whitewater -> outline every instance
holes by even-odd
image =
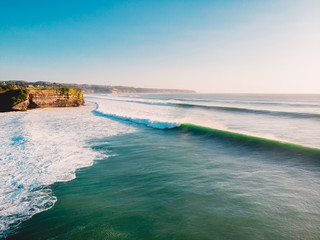
[[[38,109],[33,111],[23,112],[13,112],[1,114],[0,119],[1,128],[0,133],[0,151],[1,155],[0,160],[0,237],[5,235],[7,231],[16,228],[21,222],[42,211],[50,209],[57,200],[49,186],[56,182],[60,182],[69,181],[75,178],[75,173],[77,169],[90,166],[97,160],[99,160],[101,156],[90,148],[89,142],[92,138],[97,139],[109,136],[126,133],[134,131],[134,129],[119,123],[103,118],[94,117],[91,112],[95,109],[95,105],[86,104],[87,106],[79,108],[51,109]]]

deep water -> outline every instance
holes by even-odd
[[[184,114],[185,108],[170,106],[163,106],[164,102],[134,103],[146,106],[129,113],[125,102],[116,100],[117,112],[105,112],[113,110],[111,101],[109,110],[103,100],[97,100],[98,108],[93,107],[81,109],[94,121],[89,130],[95,133],[88,136],[81,135],[89,125],[90,121],[83,123],[83,131],[74,128],[81,139],[85,139],[84,152],[80,152],[81,156],[89,156],[94,159],[94,163],[77,169],[72,181],[55,181],[42,187],[50,190],[50,196],[56,198],[51,207],[22,221],[20,225],[7,233],[8,239],[178,239],[319,239],[320,229],[320,161],[316,139],[311,135],[303,137],[301,142],[294,142],[294,134],[288,133],[288,137],[284,143],[273,138],[266,139],[271,132],[263,132],[264,127],[258,128],[260,133],[252,136],[246,131],[234,131],[231,125],[235,120],[230,119],[230,124],[219,130],[215,121],[215,128],[207,129],[208,125],[214,127],[203,118],[199,120],[191,119],[191,123],[206,122],[205,127],[191,127],[184,116],[181,122],[189,124],[180,126],[177,117]],[[287,115],[279,120],[278,125],[287,120],[287,128],[291,122],[301,121],[305,124],[308,119],[288,119]],[[245,115],[238,118],[247,118],[258,125],[259,116],[255,119]],[[314,126],[318,120],[313,118],[305,128]],[[160,115],[151,115],[158,121],[146,116],[153,110]],[[268,117],[269,122],[276,121],[277,116]],[[75,153],[81,149],[72,147]],[[165,123],[163,116],[170,117]],[[166,96],[161,96],[161,101],[165,101]],[[193,107],[187,114],[194,113]],[[26,141],[33,140],[25,136]],[[101,132],[105,127],[108,132]],[[178,126],[172,128],[173,122]],[[152,94],[148,99],[155,98]]]

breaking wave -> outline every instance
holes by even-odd
[[[317,158],[320,159],[320,149],[306,146],[290,142],[282,141],[275,139],[271,139],[260,136],[250,135],[244,133],[212,128],[204,126],[188,123],[166,122],[157,121],[145,118],[136,118],[127,116],[123,116],[115,114],[108,114],[101,112],[98,109],[94,110],[96,115],[109,118],[116,120],[125,121],[137,124],[143,124],[143,125],[157,129],[176,129],[180,131],[195,133],[200,134],[198,133],[204,134],[211,137],[229,140],[230,141],[252,146],[257,147],[257,146],[271,149],[288,150],[294,152],[302,152]]]

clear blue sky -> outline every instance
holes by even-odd
[[[93,0],[89,1],[77,0],[62,1],[32,0],[0,0],[0,80],[19,79],[29,81],[45,81],[134,86],[140,87],[177,88],[193,89],[200,92],[227,92],[320,93],[320,0],[270,0],[266,1],[254,0],[195,0],[121,1]]]

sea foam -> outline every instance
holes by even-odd
[[[153,106],[153,104],[141,104],[140,102],[123,100],[123,98],[115,99],[108,96],[104,97],[102,96],[97,99],[91,99],[97,102],[97,108],[95,111],[98,115],[102,115],[112,119],[128,121],[136,123],[143,124],[147,126],[159,129],[176,128],[180,124],[176,121],[178,117],[172,114],[172,109],[170,106],[162,105]]]
[[[92,105],[79,108],[47,109],[39,109],[26,112],[13,112],[1,114],[0,119],[1,128],[0,135],[0,238],[4,236],[22,221],[27,219],[37,213],[51,208],[58,199],[52,195],[50,185],[56,182],[68,181],[75,178],[75,173],[77,169],[92,165],[94,161],[102,157],[105,157],[94,151],[90,147],[89,141],[91,140],[134,131],[134,128],[122,124],[106,118],[97,117],[90,112],[96,107]]]

